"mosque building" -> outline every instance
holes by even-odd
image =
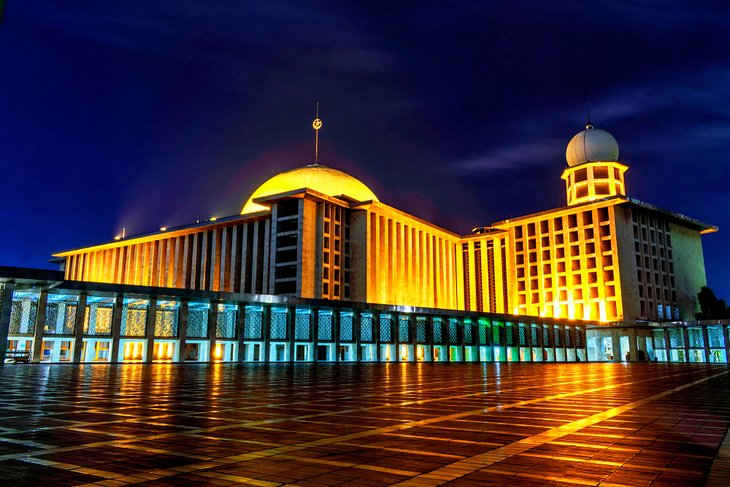
[[[0,272],[6,291],[0,316],[0,336],[4,321],[12,353],[25,350],[33,361],[281,361],[529,361],[604,360],[728,361],[728,323],[690,325],[698,308],[696,294],[706,284],[701,236],[718,228],[626,196],[626,166],[619,161],[618,144],[612,135],[589,124],[571,139],[566,150],[567,166],[563,172],[567,206],[497,222],[462,236],[383,203],[365,183],[344,172],[316,163],[277,174],[264,183],[246,200],[239,215],[123,238],[54,254],[62,264],[62,275],[30,277]],[[31,280],[39,291],[27,289]]]

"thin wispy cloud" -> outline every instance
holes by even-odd
[[[659,78],[648,80],[640,86],[616,89],[607,92],[590,105],[593,119],[597,126],[612,130],[631,120],[652,117],[663,123],[661,131],[650,127],[632,141],[632,150],[674,150],[678,143],[686,150],[727,144],[730,139],[730,84],[730,68],[722,66],[710,68],[670,79]],[[547,112],[532,114],[527,120],[514,122],[509,132],[517,135],[510,143],[491,148],[476,156],[456,161],[451,164],[454,169],[471,172],[483,172],[520,169],[525,167],[542,164],[552,164],[561,157],[571,133],[551,138],[535,138],[530,135],[537,125],[556,118],[556,109]],[[574,118],[574,112],[563,109],[559,116],[564,119]],[[688,125],[688,117],[694,117],[699,120]],[[521,128],[525,129],[524,135],[520,135]]]

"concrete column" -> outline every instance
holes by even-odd
[[[236,321],[237,350],[237,362],[241,362],[245,361],[245,347],[244,342],[245,320],[245,304],[240,302],[238,304],[238,311]]]
[[[15,286],[16,285],[8,283],[2,288],[0,288],[0,366],[3,366],[5,358],[7,347],[10,320],[12,308],[12,299]]]
[[[87,311],[87,295],[83,293],[78,296],[77,309],[74,326],[73,363],[79,363],[81,358],[81,354],[83,347],[83,337],[84,331],[83,329]]]
[[[295,331],[296,311],[296,307],[290,306],[285,309],[287,309],[286,326],[286,330],[289,347],[289,362],[293,363],[295,359]]]
[[[319,310],[315,308],[311,310],[310,317],[310,335],[313,348],[313,362],[316,363],[318,362],[318,338]]]
[[[208,362],[216,362],[215,354],[215,350],[217,342],[218,303],[211,301],[209,309],[208,320],[208,337],[209,345]]]
[[[151,298],[149,301],[146,317],[146,328],[145,326],[146,338],[145,363],[149,364],[153,362],[154,345],[157,303],[157,298]]]
[[[726,363],[730,363],[730,325],[722,325],[722,332],[726,354],[725,359]],[[0,346],[2,339],[0,336]],[[2,352],[4,354],[4,347]]]
[[[121,325],[123,308],[123,295],[120,294],[115,297],[115,301],[113,309],[111,329],[112,341],[111,352],[110,363],[119,363]],[[80,358],[81,348],[81,342],[79,342],[78,353],[78,360],[76,353],[76,344],[74,347],[74,362],[77,363]],[[77,336],[77,341],[82,339]]]
[[[185,299],[180,302],[178,318],[178,348],[177,361],[181,363],[185,362],[186,356],[186,339],[189,314],[189,302]]]
[[[270,340],[271,318],[271,306],[264,304],[262,314],[262,337],[264,341],[264,362],[269,364],[270,360]]]
[[[340,325],[341,311],[336,309],[332,311],[332,328],[334,345],[335,355],[335,361],[340,363]]]
[[[353,311],[353,336],[355,345],[355,358],[358,363],[362,362],[362,355],[361,332],[361,311]]]
[[[40,293],[37,303],[37,309],[36,318],[34,326],[34,337],[32,354],[31,363],[39,363],[41,358],[43,334],[46,321],[46,313],[48,292],[45,290]]]

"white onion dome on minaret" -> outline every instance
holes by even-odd
[[[566,149],[566,157],[568,165],[571,167],[590,162],[617,162],[619,154],[619,148],[616,139],[608,132],[604,130],[594,128],[592,124],[588,124],[585,129],[572,137]]]

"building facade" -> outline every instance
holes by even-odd
[[[97,357],[96,344],[108,342],[110,361],[143,356],[146,362],[158,357],[252,360],[344,357],[348,360],[404,358],[471,360],[614,360],[628,357],[671,359],[671,353],[655,353],[654,322],[690,321],[697,310],[696,294],[705,283],[701,236],[718,228],[626,196],[626,166],[618,161],[618,144],[608,132],[588,126],[571,140],[566,151],[566,206],[502,221],[462,236],[382,203],[364,183],[341,171],[315,164],[276,175],[259,187],[245,202],[240,215],[124,238],[55,254],[62,265],[63,276],[45,280],[72,293],[14,290],[8,324],[11,349],[32,333],[34,343],[46,343],[45,333],[75,337],[52,348],[51,357]],[[319,326],[339,326],[354,330],[332,342],[333,349],[325,353],[318,342],[297,343],[297,323],[308,320],[308,341],[320,336]],[[453,321],[461,349],[439,348],[435,322],[450,326]],[[405,319],[402,341],[387,342],[379,325],[385,314],[392,320],[392,336],[402,333],[398,323]],[[260,321],[268,334],[258,342],[245,339],[248,321]],[[204,314],[210,326],[202,337],[187,336],[180,328],[197,330]],[[281,303],[285,307],[271,307],[258,318],[248,318],[261,303]],[[376,330],[347,343],[342,339],[368,330],[369,319]],[[100,329],[112,337],[83,342]],[[33,360],[46,354],[44,346],[33,347]],[[365,335],[380,337],[366,347],[361,343]],[[716,352],[704,351],[704,361],[719,357]],[[417,331],[420,318],[429,333]],[[315,310],[317,318],[300,317]],[[726,344],[727,329],[719,325]],[[157,336],[158,328],[173,332]],[[619,336],[614,330],[632,330]]]

